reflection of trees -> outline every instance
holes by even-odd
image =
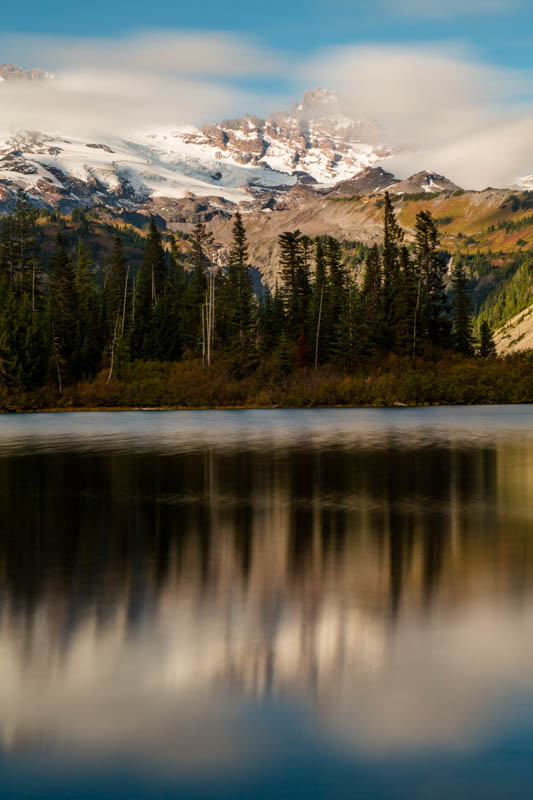
[[[507,580],[525,594],[529,584],[527,485],[514,490],[523,503],[521,517],[506,501],[514,489],[501,477],[524,461],[525,450],[484,445],[480,450],[455,448],[399,449],[252,450],[226,455],[213,451],[164,456],[121,453],[110,455],[45,454],[0,460],[0,561],[3,608],[30,622],[33,610],[45,601],[55,621],[58,640],[65,643],[86,616],[94,614],[103,628],[123,608],[127,630],[133,632],[149,616],[158,613],[165,598],[187,598],[191,614],[199,620],[204,608],[225,618],[230,641],[224,667],[226,677],[251,670],[249,680],[267,691],[275,682],[276,671],[294,661],[310,686],[318,686],[327,648],[329,670],[342,671],[355,652],[351,631],[363,628],[361,612],[378,625],[414,608],[433,608],[437,602],[452,605],[479,591],[501,591]],[[252,646],[242,650],[243,624]]]

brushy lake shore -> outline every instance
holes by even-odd
[[[94,380],[66,386],[61,397],[53,383],[30,392],[0,389],[0,410],[4,412],[57,410],[170,409],[233,408],[296,408],[354,406],[443,405],[533,403],[533,357],[527,353],[504,358],[468,359],[454,356],[432,362],[391,357],[377,364],[368,363],[348,374],[332,367],[301,367],[283,376],[273,362],[266,362],[249,375],[236,374],[232,361],[222,359],[206,370],[197,360],[172,363],[135,362],[124,367],[119,377],[109,380],[103,371]]]

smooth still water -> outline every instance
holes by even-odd
[[[160,800],[164,798],[299,798],[366,799],[531,798],[533,794],[533,406],[491,408],[119,413],[0,416],[0,798],[43,800]]]

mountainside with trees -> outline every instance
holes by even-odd
[[[293,229],[279,235],[279,277],[274,289],[254,284],[246,229],[240,213],[235,215],[227,258],[222,263],[212,235],[200,220],[185,240],[160,231],[153,218],[142,238],[134,231],[98,225],[108,254],[97,271],[94,260],[95,230],[82,214],[70,229],[61,216],[45,223],[56,228],[53,249],[46,251],[39,233],[39,214],[20,193],[15,212],[0,222],[0,387],[3,408],[138,405],[191,405],[463,402],[533,400],[532,370],[529,359],[497,360],[489,319],[480,316],[481,328],[475,330],[468,256],[456,258],[450,275],[450,256],[440,248],[438,223],[427,209],[416,213],[414,241],[409,241],[398,221],[392,197],[385,193],[382,212],[383,241],[370,247],[341,241],[331,236],[308,237]]]

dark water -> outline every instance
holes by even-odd
[[[531,798],[533,794],[533,407],[506,408],[122,413],[0,416],[0,798],[139,800],[169,798],[351,798],[425,800],[432,798]]]

